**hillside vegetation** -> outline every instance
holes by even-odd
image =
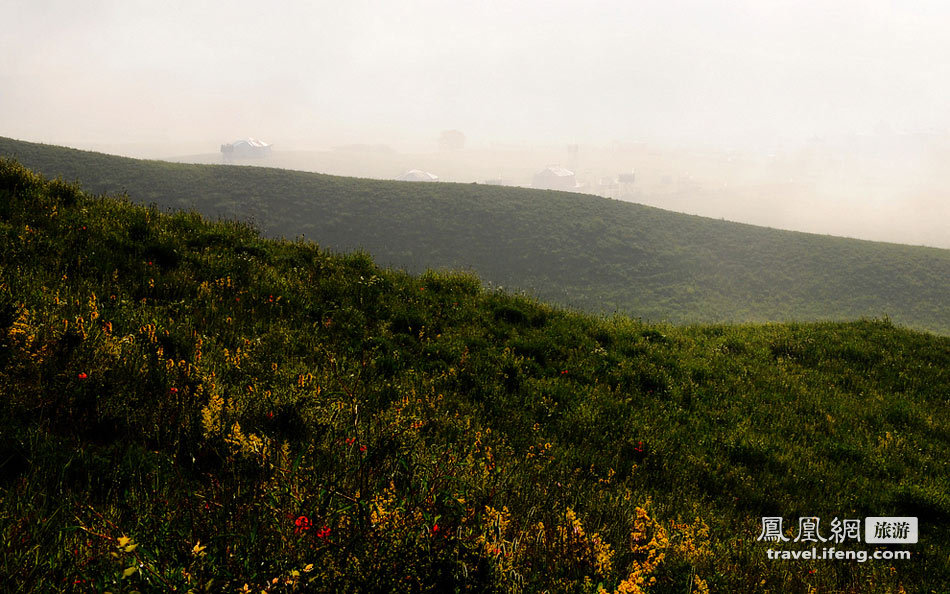
[[[649,207],[586,195],[471,184],[418,184],[339,177],[256,167],[189,165],[137,160],[0,138],[0,155],[11,155],[46,175],[80,181],[89,192],[128,192],[134,201],[179,209],[194,209],[209,216],[253,221],[268,237],[305,237],[337,251],[364,249],[380,263],[419,273],[429,269],[461,269],[475,271],[483,281],[530,293],[548,301],[597,313],[620,312],[649,321],[718,322],[841,320],[886,316],[902,325],[950,335],[950,250],[888,244],[776,230],[674,213]]]
[[[307,242],[265,240],[246,224],[206,222],[195,212],[164,213],[119,199],[92,197],[65,183],[45,180],[14,162],[0,159],[0,534],[0,581],[15,591],[125,591],[542,592],[914,592],[937,591],[950,582],[950,408],[950,339],[895,327],[886,322],[676,327],[570,313],[527,298],[484,289],[476,277],[455,273],[412,275],[380,268],[365,254],[336,255]],[[920,516],[922,536],[909,561],[772,561],[757,540],[763,515],[820,516],[825,530],[832,517]]]

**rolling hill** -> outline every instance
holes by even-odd
[[[549,301],[593,312],[621,312],[651,321],[714,322],[841,320],[887,316],[897,324],[950,334],[950,251],[776,230],[674,213],[640,205],[577,194],[469,184],[415,184],[340,177],[256,167],[189,165],[131,159],[0,138],[0,155],[12,156],[44,174],[79,181],[88,192],[127,192],[134,200],[170,208],[192,208],[209,216],[250,220],[269,237],[308,238],[338,252],[363,248],[381,263],[414,272],[444,268],[472,270],[488,283],[530,293]]]
[[[950,407],[950,339],[875,321],[677,327],[579,314],[483,286],[467,273],[430,272],[417,276],[379,267],[365,254],[335,255],[308,242],[267,240],[240,222],[208,222],[194,212],[164,213],[119,199],[92,196],[65,182],[45,180],[14,162],[0,158],[0,506],[0,581],[13,591],[522,592],[930,592],[950,584]],[[775,561],[765,550],[807,551],[812,543],[759,543],[763,516],[781,516],[794,531],[798,518],[818,516],[826,538],[834,519],[916,515],[922,528],[919,544],[893,547],[844,542],[839,551],[912,551],[910,560]],[[172,174],[219,175],[216,169],[170,167]],[[288,179],[282,172],[232,172]]]

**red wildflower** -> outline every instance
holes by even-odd
[[[302,515],[297,517],[295,521],[295,532],[303,532],[309,529],[312,525],[310,519],[307,517]]]
[[[87,374],[83,372],[80,372],[77,377],[82,380],[87,379]]]
[[[432,530],[433,533],[437,533],[439,530],[439,526],[437,523],[433,525]]]
[[[175,387],[171,387],[170,390],[171,393],[177,393],[178,391],[179,390]]]
[[[348,445],[352,445],[355,441],[355,437],[350,437],[346,439],[346,444]]]
[[[365,445],[361,445],[359,448],[359,450],[361,453],[365,453],[367,448],[366,447]]]
[[[568,370],[564,369],[566,370],[562,370],[561,373],[563,375],[568,374]]]
[[[324,525],[316,534],[317,538],[323,539],[327,538],[330,534],[331,530],[328,526]]]

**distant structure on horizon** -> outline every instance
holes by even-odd
[[[221,145],[221,152],[225,160],[241,159],[246,158],[262,158],[271,155],[271,144],[252,138],[247,138],[234,141],[234,142]]]
[[[424,182],[436,182],[439,180],[438,176],[428,172],[417,169],[412,169],[396,179],[399,181]]]
[[[532,188],[542,189],[571,191],[577,188],[575,173],[572,171],[560,166],[550,166],[533,176]]]
[[[636,178],[635,173],[631,172],[629,173],[620,173],[617,178],[617,182],[619,186],[619,190],[621,194],[626,194],[632,191]]]

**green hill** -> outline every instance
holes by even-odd
[[[886,321],[685,327],[646,324],[625,317],[595,318],[482,287],[477,278],[457,273],[406,274],[377,267],[366,254],[335,255],[306,242],[265,240],[242,223],[207,223],[194,213],[165,214],[121,200],[92,197],[65,183],[45,181],[12,161],[0,160],[0,490],[0,581],[14,591],[223,591],[444,592],[481,591],[634,592],[940,592],[950,581],[950,408],[950,338],[895,327]],[[796,530],[798,517],[818,516],[826,538],[833,518],[918,516],[922,535],[909,561],[774,561],[765,549],[804,550],[803,543],[757,543],[762,516],[782,516]],[[873,552],[873,546],[844,543],[837,549]],[[183,168],[195,174],[217,174],[217,169]]]
[[[885,316],[902,325],[950,335],[950,250],[906,246],[776,230],[692,216],[587,195],[469,184],[417,184],[338,177],[265,168],[178,164],[130,159],[0,138],[0,155],[10,155],[46,175],[79,181],[91,192],[128,192],[134,200],[166,207],[195,209],[209,216],[252,220],[268,237],[306,237],[334,250],[366,249],[378,262],[414,272],[441,268],[473,270],[485,281],[591,312],[621,312],[647,320],[676,322],[736,322],[842,320]]]

